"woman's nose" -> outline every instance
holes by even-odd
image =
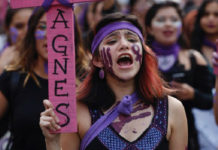
[[[129,48],[129,44],[130,44],[126,38],[122,37],[121,39],[120,46],[120,50],[128,50]]]

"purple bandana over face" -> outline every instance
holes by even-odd
[[[158,63],[159,69],[163,72],[168,72],[173,66],[177,60],[178,59],[178,55],[180,48],[180,46],[176,43],[172,45],[168,46],[164,46],[156,42],[153,42],[152,45],[152,49],[156,54],[158,59]]]
[[[46,31],[40,30],[36,30],[35,35],[36,40],[42,40],[46,38]]]
[[[12,43],[16,43],[18,36],[18,31],[15,27],[11,27],[10,30],[10,37],[12,41]]]

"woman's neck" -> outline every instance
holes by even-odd
[[[134,93],[135,89],[135,83],[134,79],[128,80],[129,81],[124,81],[117,79],[116,79],[113,77],[109,75],[107,77],[107,83],[114,93],[116,97],[116,101],[118,102],[118,101],[122,100],[123,96],[128,95],[132,95],[130,94]]]
[[[45,79],[48,79],[48,75],[45,71],[45,60],[43,60],[39,58],[36,63],[35,67],[34,68],[34,72],[39,76]]]
[[[213,43],[217,42],[216,41],[217,38],[218,40],[218,34],[209,34],[211,35],[207,35],[205,36],[207,40],[208,40]]]

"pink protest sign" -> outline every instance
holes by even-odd
[[[72,8],[63,6],[56,5],[50,8],[47,14],[47,32],[50,34],[47,34],[48,50],[48,64],[49,86],[49,98],[54,105],[56,113],[60,119],[60,124],[62,127],[61,132],[69,132],[76,131],[77,124],[76,119],[76,106],[75,108],[76,103],[75,98],[76,100],[75,73],[75,50],[73,41],[74,41],[73,19],[72,16]]]
[[[58,117],[59,117],[60,121],[61,130],[59,132],[65,133],[68,132],[77,132],[76,107],[76,90],[75,61],[75,55],[74,32],[74,24],[73,11],[71,7],[67,7],[60,4],[59,2],[63,3],[67,0],[54,0],[54,2],[51,0],[45,0],[46,2],[53,2],[52,5],[47,13],[47,34],[48,56],[48,66],[49,100],[53,103],[55,112]],[[20,8],[38,6],[42,5],[45,1],[43,0],[11,0],[11,6],[14,8]],[[71,0],[66,1],[71,4],[81,2],[85,2],[98,1],[100,0]]]

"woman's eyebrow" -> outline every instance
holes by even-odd
[[[108,35],[107,35],[105,39],[106,39],[113,36],[117,36],[119,33],[120,32],[117,31],[113,32]]]
[[[128,31],[124,34],[136,37],[138,37],[138,35],[133,32],[129,31]]]

